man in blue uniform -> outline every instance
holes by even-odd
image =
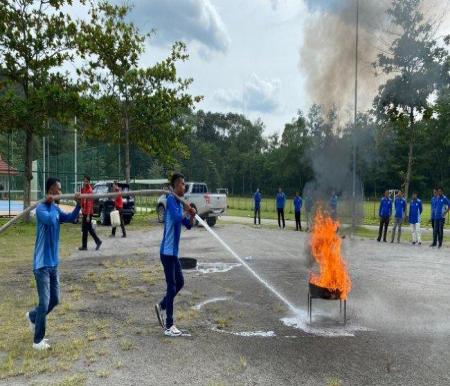
[[[282,220],[283,230],[285,227],[285,222],[284,211],[286,199],[286,197],[281,187],[279,187],[278,192],[276,196],[276,203],[278,218],[278,224],[281,229],[281,221],[279,220]]]
[[[47,198],[45,202],[38,205],[36,209],[36,238],[33,262],[33,269],[39,301],[38,306],[26,314],[30,329],[34,334],[34,342],[32,347],[37,350],[48,350],[50,346],[45,338],[46,328],[46,316],[59,304],[59,275],[58,271],[59,259],[59,246],[60,224],[66,222],[74,222],[78,217],[80,211],[79,194],[75,194],[75,198],[77,202],[75,209],[70,213],[65,213],[56,205],[53,196],[61,194],[61,184],[59,179],[55,178],[48,178],[46,182],[46,190]]]
[[[430,217],[432,229],[434,230],[435,211],[436,202],[438,194],[437,189],[433,189],[433,195],[431,199],[431,219]]]
[[[164,270],[167,287],[166,295],[159,303],[155,305],[155,311],[161,327],[165,329],[164,335],[173,337],[182,335],[182,332],[174,325],[173,316],[173,303],[175,297],[184,285],[184,280],[180,263],[178,256],[179,243],[181,232],[181,226],[184,225],[187,229],[191,229],[195,217],[196,211],[188,205],[184,206],[184,214],[182,203],[178,202],[174,194],[169,193],[167,197],[165,214],[164,219],[164,230],[163,237],[160,248],[160,257]],[[185,183],[183,175],[179,173],[174,173],[171,179],[171,186],[175,194],[180,197],[184,196],[185,188]],[[163,316],[163,311],[167,312],[165,322]]]
[[[258,215],[258,222],[260,226],[261,224],[260,208],[261,200],[261,194],[259,189],[258,187],[254,195],[254,225],[256,225],[256,220]]]
[[[400,243],[401,233],[402,224],[405,217],[406,211],[406,201],[403,197],[403,192],[399,191],[396,198],[395,197],[394,205],[395,209],[394,224],[392,231],[392,234],[391,243],[393,243],[395,238],[397,228],[398,228],[397,243]]]
[[[443,230],[445,222],[445,216],[449,210],[450,202],[444,194],[442,187],[438,187],[437,192],[438,190],[438,195],[435,202],[435,215],[433,233],[433,242],[431,246],[434,247],[437,245],[440,249],[442,247],[443,239]]]
[[[412,200],[410,201],[409,214],[409,222],[411,227],[412,237],[412,244],[414,245],[416,244],[421,245],[421,231],[420,227],[422,210],[422,205],[421,200],[417,197],[417,193],[415,191],[412,196]]]
[[[302,199],[299,195],[299,192],[296,192],[296,195],[293,200],[295,216],[296,228],[297,231],[302,231],[301,220],[301,213],[302,203]]]
[[[384,196],[380,201],[379,211],[380,223],[379,228],[379,232],[377,240],[380,243],[382,235],[383,232],[383,241],[386,242],[387,231],[392,211],[392,201],[389,196],[389,190],[385,190]],[[384,232],[382,231],[384,227]]]

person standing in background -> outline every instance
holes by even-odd
[[[86,251],[88,242],[88,234],[90,234],[94,240],[96,244],[96,251],[101,247],[102,242],[97,235],[92,225],[93,210],[93,206],[94,202],[93,199],[81,199],[82,225],[82,246],[78,249],[81,251]],[[93,190],[90,184],[90,176],[85,175],[83,179],[83,186],[81,190],[81,194],[92,194]]]
[[[338,198],[335,192],[336,191],[332,191],[330,201],[329,203],[330,207],[331,216],[334,221],[338,220],[337,219],[337,208]]]
[[[261,194],[259,189],[258,187],[254,195],[254,225],[256,225],[256,220],[258,215],[258,222],[260,226],[261,224],[260,206],[261,202]]]
[[[120,221],[120,225],[122,232],[122,237],[126,239],[126,232],[123,217],[123,200],[120,188],[119,189],[118,183],[116,180],[113,184],[113,191],[118,193],[118,194],[115,199],[115,209],[119,211]],[[115,238],[116,228],[117,227],[112,227],[112,232],[111,236]]]
[[[385,190],[384,197],[380,200],[379,213],[380,223],[379,228],[379,232],[378,236],[377,241],[380,242],[383,234],[383,242],[387,242],[386,241],[387,232],[392,211],[392,201],[389,195],[389,190]],[[383,231],[384,228],[384,233]]]
[[[421,200],[417,197],[417,193],[413,191],[412,200],[410,201],[409,216],[409,222],[411,226],[412,238],[412,244],[415,245],[416,243],[421,246],[421,231],[420,227],[422,210],[423,210]]]
[[[299,231],[299,230],[302,231],[301,220],[301,213],[302,203],[302,199],[299,195],[299,192],[296,192],[296,195],[293,200],[295,214],[296,230]]]
[[[395,210],[394,225],[392,230],[392,234],[391,243],[395,242],[394,241],[397,228],[398,228],[397,243],[400,243],[402,223],[404,219],[406,211],[406,201],[403,197],[403,192],[400,190],[398,193],[394,203]]]
[[[434,232],[434,230],[435,210],[438,193],[436,188],[434,188],[433,191],[433,195],[431,199],[431,217],[430,217],[432,229]]]
[[[438,187],[437,191],[437,195],[435,203],[435,215],[433,233],[433,240],[432,247],[438,246],[438,248],[442,248],[443,238],[443,230],[445,222],[445,217],[449,209],[450,203],[446,196],[445,196],[443,191],[443,187]]]
[[[285,227],[285,222],[284,211],[286,199],[286,197],[281,187],[279,187],[277,196],[276,197],[276,203],[278,218],[278,224],[281,229],[281,221],[279,220],[282,220],[283,230]]]

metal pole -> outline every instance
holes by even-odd
[[[11,142],[11,132],[8,132],[8,178],[8,215],[10,218],[11,214],[11,172],[10,168],[11,162],[11,156],[10,152]]]
[[[355,84],[354,107],[354,125],[352,143],[353,143],[352,148],[352,235],[355,231],[356,221],[356,137],[357,115],[357,102],[358,80],[358,60],[359,26],[359,0],[356,0],[356,28],[355,51]]]
[[[42,197],[46,196],[45,195],[45,184],[46,178],[45,174],[46,162],[46,149],[45,140],[45,136],[43,136],[43,157],[42,176]]]
[[[78,191],[77,190],[77,178],[78,168],[77,161],[78,163],[77,150],[77,127],[76,129],[77,122],[77,118],[75,115],[74,120],[75,129],[74,132],[74,192]]]

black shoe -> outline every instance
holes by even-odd
[[[378,239],[377,237],[377,241],[380,242],[381,240],[382,239]]]
[[[87,247],[79,247],[79,251],[86,251],[87,249]]]
[[[432,247],[432,248],[437,246],[435,245],[437,244],[431,244],[430,247]]]
[[[127,236],[126,235],[122,235],[122,238],[126,238]]]
[[[97,252],[100,248],[102,244],[102,241],[100,241],[96,246],[96,250]]]

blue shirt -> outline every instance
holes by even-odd
[[[295,212],[300,212],[300,211],[302,207],[302,198],[298,196],[295,196],[293,200]]]
[[[59,207],[53,203],[49,204],[45,203],[40,203],[36,209],[36,237],[33,261],[33,270],[37,270],[44,267],[57,267],[59,263],[59,247],[60,223],[69,222],[73,222],[78,216],[80,211],[80,207],[78,204],[71,213],[64,213]]]
[[[379,216],[382,217],[390,217],[392,212],[392,201],[391,199],[386,197],[382,197],[381,201],[380,199]]]
[[[395,218],[399,218],[397,219],[403,218],[406,210],[406,200],[403,198],[397,197],[395,200]]]
[[[183,224],[187,229],[191,229],[191,225],[189,216],[183,216],[183,207],[181,203],[177,201],[175,197],[171,194],[167,195],[166,209],[164,219],[164,230],[163,237],[160,248],[160,253],[164,255],[173,256],[178,257],[179,242],[181,233],[181,225]]]
[[[435,196],[434,195],[431,199],[431,220],[434,220],[436,218],[435,215],[437,213],[435,213],[437,197]]]
[[[279,192],[278,194],[277,192],[276,201],[277,209],[284,209],[285,205],[286,197],[284,193],[285,192]]]
[[[261,193],[259,192],[255,192],[254,197],[254,205],[255,209],[259,209],[260,207],[261,197]]]
[[[445,218],[445,212],[450,204],[449,200],[448,199],[445,195],[441,195],[436,198],[435,207],[435,220]]]
[[[416,224],[420,222],[420,218],[422,211],[422,204],[420,199],[415,199],[417,200],[411,200],[410,202],[409,217],[409,223],[412,224]]]

